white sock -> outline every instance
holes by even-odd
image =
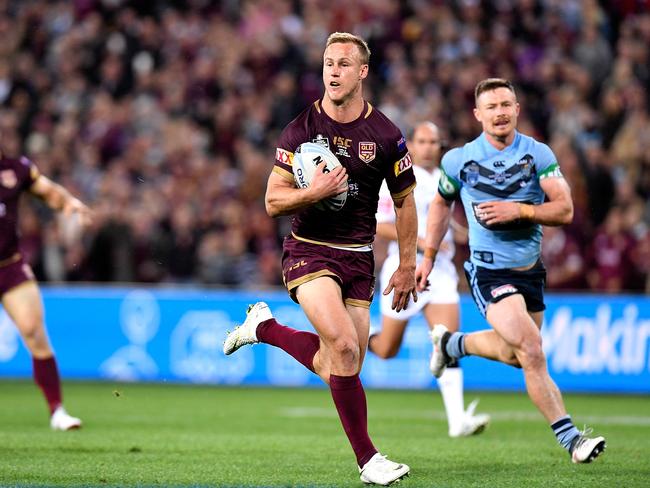
[[[442,395],[448,421],[449,432],[459,431],[462,425],[464,414],[463,383],[463,374],[461,368],[447,368],[438,380],[438,385]]]

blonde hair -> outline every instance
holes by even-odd
[[[333,32],[328,38],[326,44],[326,48],[335,43],[352,43],[357,46],[360,56],[361,64],[369,64],[369,60],[371,52],[366,41],[359,37],[350,33],[344,32]]]

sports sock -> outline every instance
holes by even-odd
[[[448,421],[449,433],[460,432],[462,426],[465,409],[464,410],[463,389],[463,373],[459,366],[454,367],[448,367],[437,381],[443,400]]]
[[[345,432],[356,456],[358,466],[363,467],[377,451],[369,437],[367,429],[367,409],[366,396],[358,374],[351,376],[339,376],[331,374],[329,379],[331,394]]]
[[[563,416],[550,425],[558,441],[566,450],[570,452],[575,438],[581,434],[572,422],[570,415]]]
[[[319,335],[305,331],[301,331],[279,324],[276,320],[272,318],[261,323],[257,328],[256,334],[259,341],[280,348],[289,354],[314,373],[313,359],[320,346]]]
[[[466,334],[461,332],[454,332],[448,337],[444,345],[446,354],[453,359],[458,359],[466,356],[465,349],[465,338]]]
[[[56,361],[54,356],[44,359],[32,358],[33,366],[33,376],[35,382],[43,392],[49,407],[51,415],[55,411],[57,407],[61,405],[62,399],[60,380]]]

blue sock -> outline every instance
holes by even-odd
[[[571,451],[572,441],[581,434],[571,421],[570,415],[566,415],[550,425],[558,441],[567,451]]]
[[[445,348],[447,354],[450,358],[454,359],[458,359],[463,357],[467,355],[465,352],[465,333],[459,332],[453,332],[449,337],[446,343]]]

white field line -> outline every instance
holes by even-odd
[[[584,423],[599,425],[618,425],[641,426],[650,426],[650,416],[630,415],[579,415],[572,415],[576,425]],[[420,410],[411,410],[402,409],[391,412],[371,412],[372,419],[419,419],[446,420],[446,415],[442,412],[433,411],[429,412],[424,412]],[[279,410],[279,416],[294,418],[336,418],[337,414],[335,408],[311,407],[287,407]],[[544,420],[541,414],[534,411],[504,411],[494,412],[484,411],[479,408],[478,412],[489,413],[493,421],[539,422]]]

